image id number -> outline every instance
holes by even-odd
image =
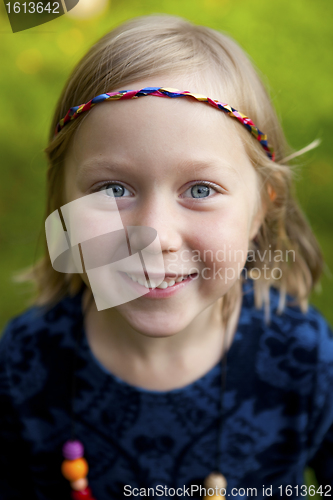
[[[302,485],[301,487],[289,485],[285,487],[281,486],[277,487],[280,491],[280,496],[290,496],[294,495],[299,496],[312,496],[316,495],[325,496],[331,497],[332,493],[331,494],[332,487],[329,485],[317,487],[317,488],[313,485],[308,486]]]
[[[44,7],[43,2],[25,2],[21,4],[21,2],[8,2],[6,5],[8,14],[13,13],[30,13],[30,14],[47,12],[51,14],[60,14],[59,10],[60,6],[59,2],[49,2]]]

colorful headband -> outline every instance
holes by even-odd
[[[77,106],[71,107],[63,119],[61,119],[56,128],[55,135],[57,135],[67,123],[74,120],[84,112],[89,110],[95,105],[104,101],[113,100],[119,100],[132,99],[147,95],[162,97],[191,97],[199,101],[206,102],[212,106],[223,111],[231,117],[237,119],[260,143],[269,158],[274,162],[275,156],[273,148],[268,146],[267,140],[267,136],[260,131],[254,124],[251,119],[236,110],[229,105],[209,98],[199,94],[195,94],[188,91],[181,92],[177,89],[158,87],[146,87],[140,90],[124,90],[102,94],[94,98],[85,104]]]

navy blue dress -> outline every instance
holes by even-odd
[[[216,468],[218,432],[220,417],[221,362],[201,378],[183,388],[160,392],[134,387],[115,376],[102,366],[91,351],[82,325],[81,292],[74,298],[66,297],[49,311],[34,306],[8,323],[0,344],[0,500],[16,499],[63,500],[70,499],[69,482],[61,476],[62,444],[71,437],[71,385],[76,334],[82,335],[77,360],[76,394],[74,405],[76,438],[82,441],[85,447],[85,456],[90,467],[88,479],[96,500],[114,500],[141,496],[153,498],[202,498],[204,478]],[[312,306],[305,315],[297,306],[288,305],[281,316],[276,313],[279,296],[277,289],[271,289],[271,323],[266,326],[263,311],[254,307],[253,282],[249,279],[243,286],[243,303],[237,331],[227,355],[227,374],[222,415],[223,429],[220,443],[221,457],[220,467],[228,482],[227,495],[233,498],[263,497],[263,488],[271,488],[272,498],[306,498],[303,473],[306,466],[314,468],[324,498],[332,498],[333,487],[333,332],[323,316]]]

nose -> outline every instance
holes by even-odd
[[[132,251],[137,251],[147,247],[147,251],[153,254],[162,251],[163,254],[170,252],[175,252],[181,248],[182,242],[180,223],[180,216],[171,199],[157,191],[152,195],[146,197],[142,201],[135,212],[135,216],[130,220],[131,226],[137,226],[131,230],[130,242]]]

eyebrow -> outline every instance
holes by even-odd
[[[206,158],[204,159],[197,159],[185,160],[179,164],[179,167],[186,171],[190,171],[193,169],[205,171],[210,169],[216,171],[220,171],[226,169],[230,170],[234,173],[237,173],[236,169],[229,163],[218,158],[212,158],[208,159]]]
[[[234,166],[218,158],[206,158],[204,159],[190,159],[184,160],[178,163],[177,168],[181,170],[185,173],[191,173],[194,169],[196,172],[209,170],[218,171],[222,171],[226,169],[231,173],[238,176],[239,174]],[[131,173],[131,164],[112,160],[112,161],[97,159],[92,159],[85,162],[79,166],[79,173],[84,176],[89,174],[96,167],[100,169],[109,170],[118,173],[122,173],[126,172]]]

